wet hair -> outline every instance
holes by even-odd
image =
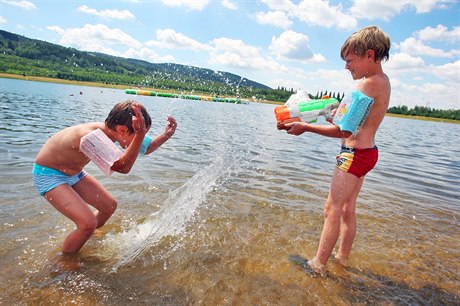
[[[151,125],[151,118],[144,106],[136,102],[131,100],[127,100],[116,104],[112,109],[109,114],[105,120],[105,123],[110,129],[115,130],[116,125],[122,125],[128,127],[129,133],[131,134],[135,132],[132,126],[132,116],[135,116],[135,113],[132,107],[135,102],[140,106],[140,109],[144,118],[145,126],[150,129]]]
[[[354,52],[360,57],[365,55],[367,50],[373,50],[375,55],[375,61],[388,60],[389,58],[389,52],[391,43],[389,36],[376,26],[368,26],[352,34],[344,43],[339,54],[344,61],[346,57],[350,52]]]

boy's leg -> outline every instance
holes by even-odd
[[[97,209],[94,213],[97,219],[97,228],[103,226],[108,219],[109,219],[116,209],[117,205],[117,201],[95,178],[88,174],[77,183],[72,187],[80,196],[85,202]]]
[[[77,253],[90,237],[94,231],[97,225],[97,220],[91,210],[84,201],[72,188],[72,187],[66,184],[62,184],[46,193],[44,196],[57,210],[70,219],[76,224],[77,228],[66,237],[62,249],[63,253]]]
[[[346,265],[352,246],[355,237],[357,225],[355,212],[356,208],[356,202],[362,186],[365,177],[361,177],[356,185],[354,190],[349,201],[344,204],[342,215],[342,222],[340,232],[340,245],[339,250],[337,255],[337,259],[344,265]]]
[[[326,264],[339,237],[340,223],[342,215],[342,211],[346,202],[349,202],[356,189],[356,186],[360,183],[360,179],[353,175],[336,168],[333,173],[329,195],[325,203],[324,214],[325,219],[318,249],[315,257],[315,261],[322,265]]]

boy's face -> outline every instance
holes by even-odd
[[[135,135],[135,133],[129,133],[129,129],[125,126],[119,125],[116,127],[117,133],[117,140],[123,149],[126,149],[131,143],[132,142]]]
[[[367,53],[362,56],[358,56],[355,52],[351,51],[344,57],[345,63],[345,69],[349,70],[352,76],[353,80],[357,80],[366,77],[366,65],[369,61],[367,60],[368,56],[368,54]]]

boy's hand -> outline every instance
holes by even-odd
[[[286,123],[278,122],[277,123],[277,129],[280,130],[288,130],[288,129],[285,124]]]
[[[292,123],[288,123],[284,124],[284,128],[287,132],[288,134],[297,135],[297,136],[302,134],[307,131],[307,127],[308,125],[307,123],[299,122],[290,122]]]
[[[171,116],[168,116],[168,123],[166,127],[165,128],[164,134],[169,138],[174,134],[177,126],[176,120]]]
[[[148,130],[145,125],[145,121],[138,103],[133,103],[132,108],[135,114],[136,115],[132,117],[132,126],[136,134],[141,133],[145,135],[146,134]]]

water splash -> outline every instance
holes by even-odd
[[[152,248],[159,244],[162,239],[166,237],[177,237],[183,232],[189,222],[191,221],[199,206],[206,201],[207,194],[215,188],[224,183],[218,180],[223,177],[228,176],[232,169],[239,159],[233,154],[224,153],[230,151],[226,145],[220,147],[215,155],[213,162],[206,167],[196,173],[183,185],[171,193],[159,211],[152,215],[150,219],[134,228],[126,232],[122,233],[117,237],[117,241],[125,241],[119,247],[119,258],[113,268],[115,270],[132,262],[147,250]]]

